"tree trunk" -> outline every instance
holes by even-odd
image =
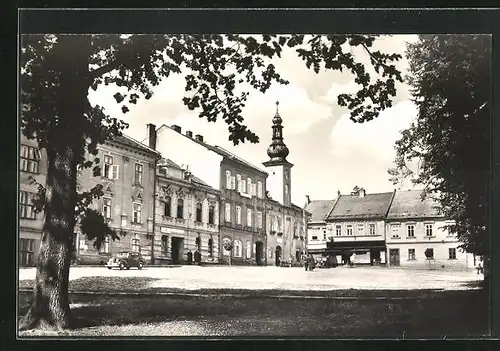
[[[45,218],[40,249],[38,259],[33,299],[31,307],[21,323],[21,329],[25,329],[53,327],[60,329],[69,327],[70,321],[70,313],[68,297],[69,270],[70,266],[74,224],[74,209],[76,202],[76,178],[69,165],[74,157],[68,149],[66,153],[55,154],[48,152],[47,192],[46,201]]]
[[[62,329],[70,326],[70,314],[68,292],[69,275],[75,222],[77,163],[84,154],[85,146],[84,134],[80,127],[88,104],[88,64],[90,48],[90,37],[86,36],[59,35],[52,54],[47,56],[46,64],[58,77],[58,85],[54,110],[46,111],[52,118],[47,133],[47,174],[45,208],[45,218],[38,260],[33,298],[31,307],[20,323],[20,329],[42,328],[47,327]]]

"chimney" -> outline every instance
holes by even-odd
[[[202,135],[198,134],[196,136],[195,134],[195,139],[200,142],[204,142],[204,139]]]
[[[176,132],[181,133],[181,127],[177,125],[173,125],[170,127],[176,131]]]
[[[340,197],[341,195],[341,193],[339,189],[337,192],[337,196]]]
[[[306,203],[309,204],[311,203],[310,196],[309,195],[305,195],[306,197]]]
[[[361,188],[359,191],[359,196],[360,198],[364,198],[366,194],[366,192],[364,188]]]
[[[149,123],[147,124],[148,134],[148,145],[151,149],[156,150],[156,141],[157,137],[156,130],[156,126],[153,124]]]
[[[186,131],[185,133],[187,137],[192,138],[193,136],[193,135],[192,131]]]

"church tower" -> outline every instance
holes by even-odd
[[[269,176],[267,180],[267,187],[272,198],[277,201],[286,206],[291,206],[291,169],[293,165],[285,159],[289,155],[289,150],[283,141],[283,132],[282,119],[279,114],[278,107],[280,102],[276,102],[276,112],[272,122],[273,122],[272,131],[273,129],[272,142],[266,152],[271,159],[263,163],[269,172]]]

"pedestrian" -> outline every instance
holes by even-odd
[[[197,265],[201,265],[201,254],[199,250],[197,249],[194,254],[194,258],[195,262]]]
[[[308,270],[309,257],[305,255],[303,255],[302,259],[304,263],[304,267],[307,272]]]
[[[187,257],[187,264],[190,265],[192,264],[193,256],[192,252],[190,251],[192,250],[188,250]]]
[[[309,271],[312,271],[315,267],[315,260],[313,255],[311,254],[309,254],[309,258],[308,267]]]

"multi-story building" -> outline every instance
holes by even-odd
[[[377,263],[385,264],[387,261],[385,239],[385,220],[394,196],[394,192],[371,194],[367,194],[362,188],[358,195],[340,195],[336,201],[326,220],[327,226],[327,236],[329,239],[327,245],[329,254],[337,255],[337,260],[340,261],[344,258],[349,257],[356,263]]]
[[[147,146],[138,142],[127,136],[123,135],[107,141],[103,144],[98,146],[98,157],[101,161],[101,177],[93,177],[91,168],[79,171],[78,182],[78,190],[83,191],[91,188],[98,184],[102,184],[104,194],[102,198],[93,202],[92,207],[97,210],[101,211],[109,226],[119,234],[120,240],[111,241],[108,237],[98,251],[93,245],[79,230],[78,225],[74,228],[77,235],[77,264],[101,264],[107,261],[112,254],[121,251],[131,251],[140,252],[148,263],[152,260],[152,251],[154,220],[155,169],[156,163],[160,158],[160,154]]]
[[[472,254],[468,254],[459,249],[460,241],[444,227],[453,223],[446,220],[436,209],[436,205],[428,196],[425,200],[421,200],[421,191],[397,191],[387,216],[386,227],[386,241],[388,252],[388,265],[418,268],[433,268],[462,269],[474,266],[474,258]],[[430,256],[428,259],[424,253],[428,250]]]
[[[45,151],[39,149],[36,140],[29,140],[21,134],[20,157],[20,172],[19,176],[20,183],[19,206],[19,264],[22,266],[35,266],[41,240],[41,234],[43,226],[43,213],[35,213],[33,205],[38,190],[38,186],[33,180],[45,187],[46,182],[47,166],[47,159]]]
[[[294,165],[286,160],[289,150],[283,140],[283,132],[282,119],[279,114],[277,101],[277,106],[276,113],[272,120],[273,124],[272,142],[267,151],[270,160],[262,163],[268,171],[269,175],[267,183],[268,186],[266,194],[267,198],[267,207],[266,211],[268,219],[267,224],[267,261],[269,265],[280,265],[283,260],[294,264],[300,263],[301,257],[305,250],[305,218],[306,214],[305,210],[291,203],[291,197],[292,186],[291,170]]]
[[[203,136],[198,134],[194,136],[191,131],[186,131],[183,135],[181,127],[175,125],[171,127],[164,125],[156,129],[155,125],[148,125],[149,131],[149,138],[156,140],[157,149],[162,155],[203,178],[203,182],[210,187],[220,191],[219,216],[220,253],[222,262],[229,262],[230,257],[233,264],[265,264],[264,248],[266,247],[264,226],[265,220],[265,194],[267,173],[255,166],[220,147],[211,145],[204,141]],[[225,250],[222,242],[231,242],[233,246],[231,252]]]
[[[333,207],[337,199],[331,200],[310,200],[308,196],[306,211],[311,214],[307,223],[307,252],[312,254],[316,257],[326,255],[328,237],[327,239],[327,228],[326,219]]]
[[[209,186],[193,174],[170,160],[164,159],[158,163],[157,171],[155,225],[154,264],[181,264],[187,261],[189,251],[193,254],[197,250],[201,253],[202,263],[219,263],[219,205],[220,191]]]

